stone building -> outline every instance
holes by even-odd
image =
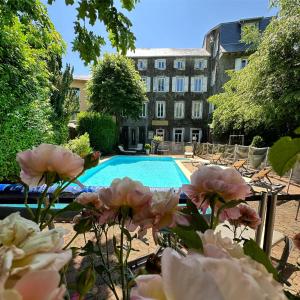
[[[149,101],[144,103],[141,111],[141,115],[139,121],[124,120],[122,124],[122,141],[125,145],[127,140],[129,145],[148,142],[155,135],[162,136],[165,141],[183,142],[200,141],[207,127],[207,120],[208,106],[207,99],[209,92],[208,87],[209,53],[205,50],[201,48],[183,49],[159,48],[139,48],[132,52],[128,53],[128,57],[132,58],[146,86]]]
[[[210,83],[211,95],[212,95],[222,92],[222,87],[229,79],[226,70],[240,70],[248,64],[248,56],[252,53],[249,50],[249,46],[241,42],[243,26],[254,26],[259,29],[260,33],[264,31],[271,20],[271,17],[256,17],[258,18],[244,19],[237,21],[225,23],[222,23],[211,29],[204,37],[203,48],[211,54],[210,59],[210,67],[211,79]]]
[[[207,141],[209,117],[214,108],[207,101],[208,97],[222,91],[223,84],[229,80],[226,70],[239,70],[248,64],[249,46],[241,42],[243,26],[247,25],[256,26],[262,33],[271,21],[271,17],[257,17],[259,18],[244,19],[234,22],[222,23],[211,29],[204,37],[203,48],[191,48],[187,49],[171,48],[138,48],[133,52],[127,53],[128,57],[132,58],[146,86],[149,101],[144,103],[141,109],[141,114],[138,120],[123,119],[122,124],[120,142],[127,147],[134,146],[138,143],[148,143],[154,135],[162,136],[164,140],[176,142]],[[80,110],[86,110],[88,106],[86,96],[85,85],[90,76],[75,76],[71,87],[80,89]]]

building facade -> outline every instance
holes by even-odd
[[[208,85],[209,65],[209,60],[210,54],[202,48],[182,49],[153,48],[147,49],[136,49],[134,53],[128,53],[128,57],[132,58],[146,86],[148,101],[143,104],[139,121],[123,120],[122,127],[121,141],[126,145],[128,140],[128,146],[148,142],[156,135],[160,136],[166,141],[183,142],[200,141],[205,133],[207,126],[207,122],[208,104],[207,100],[209,93]]]
[[[226,70],[240,70],[248,64],[249,46],[241,42],[243,27],[247,25],[256,26],[262,33],[271,21],[271,17],[266,18],[260,17],[219,24],[208,32],[204,37],[203,48],[176,49],[172,48],[138,48],[133,52],[127,54],[134,62],[146,86],[148,101],[142,104],[139,120],[122,119],[120,142],[127,147],[132,147],[139,143],[149,143],[155,134],[167,141],[179,142],[206,141],[209,134],[208,123],[214,107],[206,101],[212,95],[222,92],[223,84],[229,80]],[[75,76],[71,87],[80,89],[80,111],[88,108],[85,86],[90,76]]]

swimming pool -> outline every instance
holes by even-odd
[[[190,182],[178,166],[173,158],[169,157],[130,156],[115,156],[91,169],[87,170],[85,174],[79,177],[79,181],[86,186],[109,186],[114,179],[117,178],[130,177],[131,179],[140,181],[146,186],[158,188],[178,188]]]

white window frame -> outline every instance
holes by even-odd
[[[202,137],[202,129],[200,128],[190,128],[190,142],[200,142]],[[197,141],[193,141],[193,131],[198,131],[199,140]]]
[[[166,92],[166,77],[157,77],[157,92]],[[159,85],[160,80],[163,80],[163,90],[160,90],[160,83]]]
[[[185,91],[185,78],[183,75],[182,77],[180,76],[177,77],[176,75],[175,86],[175,92],[182,93]],[[179,90],[178,87],[178,81],[181,80],[182,80],[182,90]]]
[[[166,116],[166,101],[156,101],[155,108],[155,112],[156,118],[160,119],[164,119]],[[163,114],[161,114],[160,115],[159,110],[162,110],[158,108],[160,107],[158,106],[162,105],[163,109],[162,109]]]
[[[181,135],[182,139],[181,137],[181,142],[177,142],[179,143],[184,142],[184,128],[173,128],[173,141],[176,142],[175,139],[177,132],[176,134],[176,130],[181,130]]]
[[[194,79],[194,88],[193,92],[197,93],[201,93],[202,91],[203,77],[201,76],[195,76]],[[201,89],[197,90],[196,89],[196,82],[199,81],[200,81],[199,88]]]
[[[148,102],[143,102],[142,105],[140,116],[140,118],[146,118],[148,114]]]
[[[159,128],[157,129],[156,130],[156,136],[161,136],[163,139],[164,142],[165,136],[165,129]]]
[[[203,70],[204,68],[204,64],[203,59],[195,59],[194,65],[194,69],[197,70]]]
[[[199,101],[201,100],[197,101],[192,101],[192,116],[191,114],[192,119],[202,119],[203,113],[203,101]],[[198,114],[196,115],[195,116],[196,111],[195,113],[195,107],[196,103],[199,104],[199,116]]]
[[[137,64],[138,70],[146,70],[147,68],[147,59],[138,59]]]
[[[156,68],[160,70],[165,70],[166,68],[166,59],[157,59],[156,62]],[[160,66],[160,64],[163,64],[163,66]]]
[[[183,119],[185,114],[185,105],[184,101],[175,101],[174,104],[174,119]],[[181,113],[181,115],[177,115],[176,112],[177,114],[177,106],[180,106],[178,105],[182,106]]]
[[[176,59],[174,64],[174,68],[180,70],[185,70],[185,60],[183,59]]]

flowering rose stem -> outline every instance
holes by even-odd
[[[106,245],[105,245],[107,256],[107,262],[105,262],[102,252],[101,245],[101,238],[99,234],[99,231],[95,224],[93,223],[95,238],[96,236],[97,245],[102,263],[109,280],[109,282],[108,283],[104,277],[102,277],[102,278],[105,283],[111,290],[115,296],[116,299],[119,300],[118,294],[117,293],[115,289],[115,286],[110,273],[109,266],[108,246],[107,237],[107,233],[105,234],[106,238]],[[105,229],[104,232],[106,232]],[[108,265],[108,269],[107,267]]]
[[[26,184],[25,186],[24,184],[25,196],[24,204],[28,211],[28,212],[30,215],[33,221],[35,219],[35,215],[32,210],[28,204],[28,198],[29,188]]]
[[[35,221],[38,225],[39,224],[41,220],[40,219],[42,203],[44,202],[44,199],[47,194],[47,192],[50,186],[48,185],[46,185],[46,187],[43,192],[41,196],[42,197],[38,199],[38,205],[35,216]],[[40,226],[41,228],[41,225]]]
[[[47,215],[49,210],[54,203],[55,203],[62,191],[72,183],[73,183],[83,174],[85,170],[81,171],[76,177],[71,180],[67,182],[62,182],[62,183],[61,187],[59,187],[55,190],[53,199],[52,200],[49,204],[44,212],[43,216],[45,220],[46,215]],[[54,214],[43,227],[43,224],[40,225],[41,229],[43,229],[53,222],[53,221],[55,217]],[[64,183],[66,183],[65,186],[64,185],[63,187]],[[41,221],[44,222],[44,220]]]
[[[80,234],[76,233],[69,242],[63,249],[64,250],[66,250],[77,237],[77,236]]]

